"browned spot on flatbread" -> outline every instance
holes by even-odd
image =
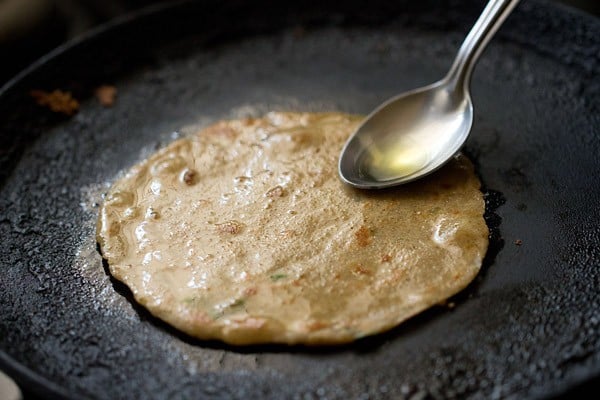
[[[354,233],[355,241],[359,247],[365,247],[371,244],[371,230],[362,224],[359,229]]]
[[[383,254],[381,257],[381,262],[386,263],[390,262],[393,258],[390,254]]]
[[[230,126],[223,122],[221,122],[208,127],[204,130],[204,134],[214,136],[218,136],[223,137],[229,139],[233,139],[238,136],[238,132]]]
[[[363,275],[368,276],[372,275],[372,271],[362,265],[358,264],[359,265],[355,265],[352,270],[353,272],[354,273],[358,275]]]
[[[195,170],[191,169],[185,169],[182,175],[182,180],[185,184],[189,186],[193,185],[197,182],[198,174]]]
[[[323,329],[329,327],[331,324],[321,321],[312,321],[308,323],[307,322],[307,327],[310,331],[314,331]]]

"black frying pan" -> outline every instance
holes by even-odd
[[[127,289],[109,278],[94,245],[95,202],[117,174],[173,138],[170,133],[186,125],[274,109],[309,110],[337,110],[366,113],[389,96],[436,80],[445,73],[462,38],[484,5],[482,1],[400,1],[338,2],[324,0],[300,2],[186,2],[155,8],[98,31],[46,57],[0,91],[0,366],[17,379],[28,392],[46,397],[141,398],[492,398],[503,397],[534,398],[559,396],[581,386],[592,387],[600,373],[600,195],[599,86],[600,24],[597,19],[543,2],[524,0],[495,38],[476,69],[472,86],[476,120],[466,150],[476,162],[488,196],[488,223],[495,229],[490,252],[477,280],[453,300],[457,307],[435,307],[387,333],[338,348],[266,347],[234,348],[214,342],[197,341],[176,332],[135,305]],[[30,90],[69,89],[81,102],[79,113],[70,117],[48,111],[34,103]],[[118,99],[112,108],[103,108],[91,94],[100,83],[118,87]]]

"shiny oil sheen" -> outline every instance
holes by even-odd
[[[457,150],[453,145],[451,136],[444,134],[447,132],[468,131],[469,121],[464,118],[464,111],[468,104],[461,104],[453,108],[448,99],[451,93],[441,91],[433,95],[426,93],[415,95],[415,105],[401,109],[384,108],[378,111],[381,119],[387,120],[386,125],[378,126],[368,120],[361,128],[364,134],[351,141],[347,149],[357,152],[354,163],[359,177],[365,181],[386,182],[393,182],[399,179],[409,179],[417,174],[421,176],[432,172],[440,166],[434,163],[441,157],[451,157]],[[398,132],[409,132],[399,136]],[[423,107],[426,102],[431,105]]]

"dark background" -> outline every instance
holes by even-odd
[[[0,87],[31,63],[52,49],[102,23],[140,8],[161,2],[158,0],[0,0],[0,61]],[[600,0],[559,0],[561,2],[580,9],[593,15],[600,16]]]

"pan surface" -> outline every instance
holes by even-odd
[[[404,1],[336,2],[323,0],[293,3],[260,1],[183,2],[157,7],[106,27],[53,53],[0,90],[0,365],[28,390],[45,398],[294,398],[301,399],[394,398],[552,398],[600,376],[600,163],[599,117],[600,25],[597,19],[543,2],[523,1],[496,36],[476,68],[472,85],[476,121],[466,149],[475,161],[489,199],[488,223],[496,229],[489,255],[477,280],[452,300],[456,307],[435,307],[391,331],[344,347],[316,348],[269,346],[238,348],[191,339],[166,326],[132,302],[129,291],[109,278],[94,241],[97,207],[102,194],[121,172],[179,135],[182,127],[206,124],[217,119],[260,114],[270,110],[334,110],[364,114],[391,95],[435,81],[445,73],[460,42],[484,5],[483,1]],[[73,117],[51,112],[35,104],[29,91],[58,89],[72,92],[82,106]],[[114,85],[119,90],[113,107],[103,108],[92,94],[100,84]]]

